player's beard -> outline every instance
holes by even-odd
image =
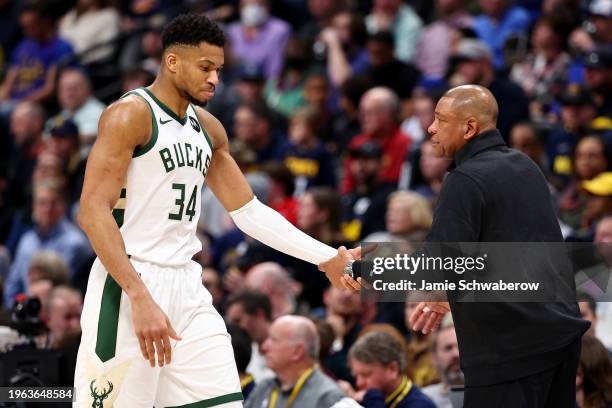
[[[188,94],[187,98],[190,103],[201,107],[205,107],[208,102],[208,99],[204,100],[197,99],[192,96],[193,95]]]

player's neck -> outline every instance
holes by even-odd
[[[169,108],[180,118],[184,118],[189,102],[189,101],[181,95],[175,87],[171,84],[160,74],[148,88],[149,91],[154,94],[156,98]]]

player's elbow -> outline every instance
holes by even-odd
[[[79,208],[76,219],[78,224],[83,231],[88,235],[92,229],[95,220],[96,208],[95,201],[90,198],[81,197]]]

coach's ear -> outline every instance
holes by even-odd
[[[468,141],[470,140],[478,134],[479,130],[479,124],[476,118],[474,117],[469,117],[466,121],[464,126],[464,140]]]

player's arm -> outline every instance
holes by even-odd
[[[146,102],[135,96],[128,96],[112,104],[101,116],[98,136],[88,158],[78,217],[79,224],[87,235],[95,251],[105,268],[128,296],[132,307],[135,329],[140,341],[142,354],[153,364],[155,358],[153,344],[157,342],[158,358],[161,365],[164,360],[158,353],[165,353],[165,360],[169,361],[170,348],[160,343],[169,327],[166,323],[167,318],[155,303],[128,258],[124,242],[116,222],[112,215],[112,209],[118,200],[126,179],[127,171],[134,149],[147,143],[151,133],[151,114]]]
[[[312,238],[294,226],[276,211],[258,201],[236,163],[229,153],[229,145],[226,133],[220,122],[212,115],[202,109],[197,110],[202,123],[204,123],[213,143],[214,152],[207,178],[207,184],[231,216],[238,228],[250,236],[275,249],[313,264],[317,265],[335,256],[339,251]],[[340,273],[335,276],[327,275],[333,285],[340,286]]]

